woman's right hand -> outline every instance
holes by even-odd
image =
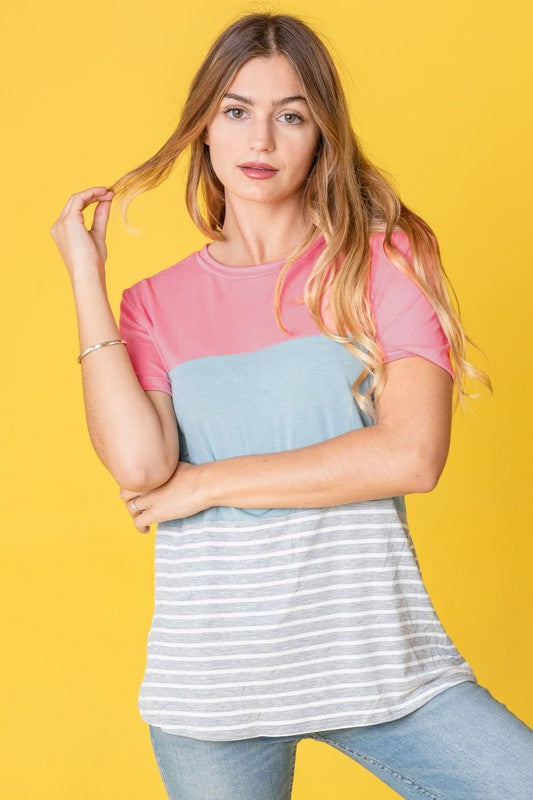
[[[56,221],[50,229],[53,238],[67,267],[71,280],[78,274],[83,271],[97,268],[103,273],[107,256],[105,237],[110,208],[114,192],[103,187],[92,187],[81,192],[71,195]],[[91,229],[87,230],[84,222],[83,211],[89,204],[97,202]]]

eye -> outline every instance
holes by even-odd
[[[231,112],[236,111],[243,111],[243,109],[238,107],[231,107],[224,110],[223,113],[228,116],[232,119],[239,119],[242,117],[237,117],[231,116]]]
[[[286,112],[280,116],[291,117],[297,118],[301,123],[303,120],[303,119],[300,115],[293,112]]]
[[[238,116],[236,117],[232,115],[232,112],[241,112],[245,110],[239,107],[230,107],[223,110],[223,114],[227,115],[231,119],[242,119],[242,116]],[[283,117],[292,117],[300,121],[296,124],[303,122],[303,118],[298,114],[294,112],[286,112],[281,115]],[[294,123],[287,123],[290,125],[294,125]]]

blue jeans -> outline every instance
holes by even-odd
[[[168,733],[150,724],[150,734],[157,763],[170,800],[290,800],[297,744],[302,739],[312,739],[330,744],[370,771],[404,798],[414,800],[533,800],[533,730],[510,711],[479,683],[465,681],[446,689],[416,710],[398,719],[378,724],[275,737],[266,736],[230,741],[205,741]]]

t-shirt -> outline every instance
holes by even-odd
[[[155,537],[155,601],[147,645],[146,666],[137,701],[142,720],[171,733],[209,741],[288,735],[385,722],[410,713],[450,686],[477,678],[448,635],[428,596],[409,529],[403,495],[317,508],[247,508],[213,506],[188,517],[157,523]],[[197,464],[243,455],[279,452],[312,445],[373,423],[352,398],[351,387],[364,365],[342,345],[322,333],[301,301],[306,278],[326,242],[321,233],[288,271],[281,297],[281,318],[289,333],[282,332],[274,315],[274,291],[283,260],[248,266],[225,266],[211,255],[207,246],[123,291],[119,327],[141,387],[171,394],[178,425],[181,460]],[[370,298],[386,362],[418,354],[440,366],[454,379],[447,338],[429,301],[412,280],[394,265],[383,250],[383,231],[371,235]],[[404,254],[411,256],[407,234],[396,229],[392,239]],[[368,375],[359,390],[367,389]]]

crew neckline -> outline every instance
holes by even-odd
[[[277,272],[285,261],[285,258],[256,265],[249,265],[233,266],[222,263],[213,257],[208,250],[208,246],[211,242],[206,242],[201,249],[197,251],[199,263],[206,269],[210,271],[225,277],[242,278],[251,278],[266,275]],[[303,253],[301,254],[296,263],[312,253],[319,245],[325,241],[322,233],[319,233]]]

